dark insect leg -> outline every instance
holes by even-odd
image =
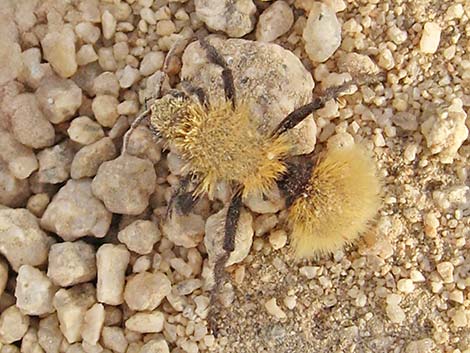
[[[349,88],[355,81],[349,81],[337,86],[328,88],[321,97],[315,98],[312,102],[298,108],[286,116],[276,128],[271,135],[277,136],[295,127],[312,113],[317,110],[323,108],[328,101],[332,99],[336,99],[338,96],[340,94]]]
[[[232,102],[232,106],[235,107],[236,103],[235,89],[232,71],[228,66],[226,61],[222,55],[216,50],[216,48],[209,43],[203,38],[199,39],[201,45],[205,50],[207,54],[209,61],[222,67],[222,77],[224,85],[224,88],[226,99]]]
[[[193,86],[190,82],[186,80],[182,80],[181,83],[183,88],[188,94],[189,95],[195,95],[198,99],[199,103],[204,106],[208,105],[207,104],[207,99],[206,95],[204,91],[201,87],[197,87]]]
[[[166,219],[172,214],[174,207],[179,212],[184,215],[188,213],[192,208],[197,201],[199,199],[193,195],[193,192],[188,192],[187,189],[193,177],[190,173],[181,179],[179,184],[177,188],[172,195],[167,208]]]
[[[232,197],[225,220],[223,247],[224,252],[216,261],[214,265],[214,278],[215,284],[211,292],[211,306],[209,317],[209,324],[215,336],[217,329],[215,314],[214,311],[216,311],[218,306],[217,301],[219,290],[224,281],[225,275],[225,266],[231,254],[235,247],[235,239],[237,227],[241,212],[242,202],[242,191],[240,188]]]

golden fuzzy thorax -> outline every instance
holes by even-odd
[[[289,211],[289,223],[292,230],[291,240],[296,256],[311,258],[324,253],[329,253],[340,248],[356,239],[360,234],[367,230],[369,223],[376,214],[380,205],[380,181],[376,174],[375,164],[368,152],[361,145],[355,145],[347,148],[328,151],[324,158],[314,169],[304,193],[294,201]]]
[[[196,194],[207,192],[212,195],[218,182],[226,182],[244,185],[243,197],[254,192],[265,192],[273,186],[275,182],[286,169],[283,160],[291,148],[289,141],[285,136],[271,137],[261,134],[246,105],[240,104],[234,109],[230,102],[224,102],[207,108],[196,102],[167,96],[159,100],[152,106],[151,123],[169,143],[176,147],[182,157],[186,162],[185,168],[197,176],[200,182]]]

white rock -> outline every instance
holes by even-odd
[[[4,162],[8,164],[8,168],[15,177],[19,179],[25,179],[29,177],[33,171],[37,170],[39,165],[36,157],[33,151],[20,143],[8,132],[0,130],[0,157]]]
[[[59,191],[48,206],[41,220],[41,225],[46,229],[54,232],[67,241],[71,241],[88,235],[96,237],[105,237],[111,223],[111,214],[104,206],[92,193],[90,179],[82,179],[80,180],[69,180]]]
[[[49,121],[56,125],[72,118],[82,103],[82,91],[73,80],[60,78],[55,76],[50,76],[46,79],[42,80],[36,92],[36,96],[41,109]]]
[[[37,329],[31,326],[23,337],[21,344],[21,352],[24,353],[44,353],[43,349],[40,345],[38,341],[38,338]]]
[[[49,254],[49,261],[47,275],[55,284],[64,287],[72,286],[73,285],[90,281],[96,277],[96,266],[95,251],[93,246],[82,241],[77,241],[75,242],[65,242],[54,244],[51,246]]]
[[[397,287],[399,291],[407,294],[413,292],[414,288],[414,285],[412,280],[410,279],[400,279],[397,283]]]
[[[58,184],[68,180],[70,173],[70,168],[73,158],[74,152],[74,148],[71,142],[67,140],[52,147],[44,149],[37,154],[39,164],[38,179],[40,183]]]
[[[97,265],[97,298],[99,302],[111,305],[120,305],[124,300],[123,296],[125,281],[125,274],[130,258],[130,254],[124,245],[119,245],[105,244],[99,248],[96,255]]]
[[[132,85],[140,80],[140,73],[138,69],[136,69],[129,65],[126,65],[123,69],[117,72],[117,75],[119,82],[121,88],[128,88],[132,86]]]
[[[87,116],[81,116],[72,120],[70,126],[67,130],[67,132],[71,140],[84,145],[88,145],[93,143],[104,137],[104,132],[100,124],[91,119]]]
[[[165,318],[162,312],[158,311],[152,311],[154,312],[137,313],[133,315],[126,321],[125,325],[127,329],[137,332],[144,333],[154,333],[161,332],[163,329]]]
[[[89,22],[79,22],[75,27],[75,32],[79,38],[85,42],[86,43],[93,44],[99,39],[100,35],[100,29]]]
[[[258,41],[269,42],[273,41],[287,32],[292,26],[294,22],[294,14],[289,4],[282,0],[278,0],[268,7],[259,17],[259,18],[256,30],[256,37]]]
[[[84,66],[89,64],[98,60],[98,56],[94,49],[93,45],[89,44],[86,44],[81,46],[77,53],[76,57],[77,63],[80,66]]]
[[[36,218],[27,209],[0,209],[0,251],[6,258],[14,270],[17,272],[22,265],[40,266],[46,262],[49,248],[52,241],[39,226]]]
[[[278,306],[276,302],[276,298],[272,298],[266,302],[265,303],[265,307],[268,313],[276,318],[280,320],[285,319],[287,316],[282,309]]]
[[[405,349],[405,353],[431,353],[435,347],[434,341],[430,338],[425,338],[419,340],[413,341],[407,344]]]
[[[17,299],[16,306],[25,314],[38,316],[54,312],[55,310],[52,304],[53,297],[57,289],[46,275],[45,273],[29,265],[24,265],[19,268],[16,285],[15,296]]]
[[[15,342],[20,340],[24,336],[28,329],[29,325],[29,317],[21,313],[19,309],[15,306],[10,306],[1,313],[0,318],[0,343],[7,344]]]
[[[67,26],[61,30],[48,33],[46,35],[41,41],[41,45],[43,50],[45,59],[50,63],[55,71],[63,78],[67,78],[73,75],[77,71],[77,67],[75,48],[75,36],[73,30]]]
[[[454,267],[452,263],[447,261],[439,263],[436,267],[438,272],[443,280],[444,283],[453,283],[454,281],[454,274],[453,276]]]
[[[146,76],[148,76],[154,73],[158,70],[160,70],[163,66],[164,61],[165,57],[164,53],[159,51],[151,51],[145,55],[141,62],[139,70],[141,75]]]
[[[128,342],[125,336],[122,328],[118,327],[108,327],[104,326],[102,332],[102,338],[101,340],[104,346],[104,347],[108,348],[117,353],[125,353],[128,345]]]
[[[143,272],[132,277],[127,281],[124,293],[124,298],[128,306],[133,310],[142,311],[149,310],[153,310],[159,306],[161,302],[171,291],[171,283],[167,276],[162,273],[156,272],[158,273]]]
[[[153,339],[144,344],[141,349],[139,353],[170,353],[169,347],[167,342],[162,338],[158,338],[160,339]]]
[[[285,206],[283,198],[281,197],[279,189],[275,186],[274,189],[269,192],[265,195],[261,194],[252,194],[248,196],[244,202],[245,204],[251,211],[262,214],[271,213],[275,213],[281,210]]]
[[[431,54],[435,53],[439,46],[441,33],[441,29],[438,23],[432,22],[427,22],[424,26],[422,35],[420,41],[420,51],[424,53]]]
[[[463,108],[463,104],[461,100],[457,98],[453,100],[451,105],[443,108],[439,108],[437,112],[424,121],[421,126],[421,131],[426,140],[427,146],[433,154],[439,154],[441,163],[452,163],[456,155],[458,150],[462,144],[468,137],[468,129],[465,123],[467,115]]]
[[[69,289],[61,289],[54,295],[53,304],[57,312],[58,319],[60,323],[60,329],[69,344],[79,341],[81,338],[81,329],[85,314],[90,307],[95,303],[95,289],[92,284],[88,283],[86,284],[82,284],[72,287]]]
[[[319,2],[315,2],[308,16],[307,22],[303,32],[303,38],[305,42],[305,49],[311,60],[318,62],[324,62],[337,50],[341,42],[341,26],[336,16],[336,14],[331,8],[324,4]]]
[[[15,79],[21,72],[23,67],[22,62],[21,48],[19,44],[4,38],[0,47],[0,56],[2,59],[2,64],[0,67],[0,86],[10,81]]]
[[[241,37],[253,30],[255,22],[256,7],[252,0],[195,0],[195,10],[197,15],[207,26],[215,31],[222,31],[231,37]]]
[[[105,318],[105,312],[103,304],[96,303],[89,309],[88,309],[84,316],[84,319],[81,330],[81,335],[84,341],[85,342],[91,345],[96,345],[100,337]]]
[[[119,103],[116,97],[109,95],[98,95],[93,99],[92,106],[92,110],[96,119],[102,126],[107,127],[112,127],[116,121],[119,115],[117,111],[117,107]]]
[[[405,42],[407,38],[407,32],[398,28],[394,23],[387,31],[388,36],[395,44],[399,45]]]
[[[41,83],[43,79],[53,73],[50,64],[41,62],[41,52],[39,48],[34,47],[26,50],[22,52],[23,69],[18,78],[18,80],[25,83],[32,88],[37,89]]]
[[[102,25],[103,37],[106,39],[110,39],[113,37],[116,30],[116,26],[117,22],[113,15],[107,10],[105,10],[102,15],[101,20]]]
[[[406,318],[406,316],[403,310],[400,306],[396,305],[387,305],[386,308],[386,313],[391,322],[394,323],[401,324]]]
[[[116,148],[113,141],[110,137],[104,137],[98,141],[83,147],[76,153],[71,164],[70,170],[70,174],[73,179],[78,179],[95,176],[99,167],[103,162],[114,159],[117,154]]]
[[[11,130],[16,139],[21,143],[29,147],[37,149],[46,147],[52,145],[54,142],[55,132],[52,125],[40,110],[37,98],[32,93],[26,93],[15,96],[11,103],[12,115],[11,120],[12,128]]]
[[[223,244],[225,232],[225,223],[227,211],[227,207],[217,213],[209,217],[206,222],[206,234],[204,238],[204,243],[207,250],[210,261],[215,262],[225,252],[223,249]],[[226,266],[241,262],[248,254],[252,246],[254,232],[252,224],[252,217],[250,213],[243,209],[241,212],[237,226],[237,230],[235,238],[235,246],[234,250],[227,261]]]
[[[104,72],[94,78],[93,83],[93,89],[96,95],[109,95],[113,96],[117,98],[119,95],[120,88],[118,79],[115,74],[116,73],[110,72]]]
[[[53,314],[41,319],[39,323],[38,334],[38,339],[39,343],[44,350],[48,353],[59,353],[59,350],[61,343],[64,339],[64,338],[59,328],[59,322],[56,314]]]
[[[123,155],[111,161],[104,162],[99,168],[97,174],[93,180],[92,184],[92,188],[94,195],[103,201],[109,211],[115,213],[135,215],[142,213],[149,204],[149,196],[155,191],[156,175],[153,165],[150,161],[127,155]]]
[[[314,84],[311,74],[307,71],[299,59],[291,52],[275,44],[249,41],[240,39],[223,40],[219,38],[208,38],[209,42],[230,62],[229,66],[233,69],[235,90],[239,101],[244,101],[248,106],[254,119],[259,122],[261,130],[267,132],[273,129],[290,113],[296,108],[311,101]],[[220,67],[209,63],[206,54],[196,41],[187,46],[182,58],[183,64],[181,71],[181,75],[189,80],[194,86],[203,88],[212,103],[219,102],[224,99],[224,93]],[[316,126],[313,118],[309,117],[286,135],[291,138],[295,148],[291,153],[300,154],[312,152],[316,141]],[[282,91],[275,87],[283,87]]]
[[[122,230],[118,234],[118,239],[123,243],[125,243],[128,249],[139,254],[149,254],[153,249],[154,244],[160,240],[161,234],[159,229],[156,224],[150,221],[142,220],[137,220]]]

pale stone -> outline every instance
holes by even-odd
[[[162,312],[156,311],[152,311],[154,312],[137,313],[133,315],[126,321],[125,325],[127,329],[137,332],[144,333],[154,333],[161,332],[163,329],[165,318]]]
[[[158,338],[160,339],[154,339],[150,340],[142,346],[139,353],[170,353],[169,347],[167,342],[162,338]]]
[[[91,179],[82,179],[80,180],[69,180],[59,191],[48,206],[41,220],[41,225],[46,229],[54,232],[67,241],[71,241],[88,235],[100,238],[105,236],[110,226],[112,215],[96,197],[92,194]]]
[[[67,26],[61,30],[48,33],[46,35],[41,41],[41,45],[43,50],[45,59],[51,64],[53,68],[61,77],[66,78],[71,77],[77,70],[77,66],[75,48],[75,36],[73,30]]]
[[[162,226],[163,234],[172,242],[176,245],[188,248],[196,247],[202,240],[204,235],[204,221],[201,216],[193,213],[186,215],[179,215],[177,211],[174,211],[167,219],[165,223]]]
[[[104,137],[104,132],[101,126],[95,121],[91,119],[87,116],[81,116],[72,120],[70,126],[67,130],[69,136],[71,140],[84,145],[88,145],[93,143]]]
[[[99,168],[97,174],[93,180],[92,184],[92,188],[94,195],[103,201],[109,211],[115,213],[135,215],[142,213],[148,205],[150,195],[155,191],[156,175],[153,165],[150,161],[127,155],[123,155],[111,161],[104,162]]]
[[[107,10],[106,9],[103,13],[101,18],[102,26],[103,37],[106,39],[110,39],[113,37],[116,30],[116,26],[117,22],[113,15]]]
[[[204,242],[210,260],[214,262],[225,252],[222,247],[225,233],[225,223],[227,211],[227,207],[207,219],[206,224]],[[248,254],[251,248],[254,233],[252,225],[252,217],[250,213],[242,209],[237,226],[237,231],[235,237],[235,246],[234,251],[230,253],[230,257],[227,261],[226,266],[241,262]]]
[[[49,261],[47,275],[55,284],[64,287],[72,286],[73,285],[90,281],[96,277],[96,266],[95,251],[93,246],[82,241],[77,241],[75,242],[65,242],[54,244],[51,246],[49,254]]]
[[[16,305],[24,314],[37,316],[55,312],[52,302],[56,289],[56,288],[45,273],[29,265],[24,265],[19,268],[16,285],[15,294],[17,301]]]
[[[164,53],[159,51],[151,51],[144,56],[140,64],[140,66],[139,70],[141,75],[146,76],[152,75],[154,73],[162,68],[163,66],[164,61],[165,57]]]
[[[160,240],[161,236],[160,230],[153,222],[144,220],[137,220],[122,230],[118,234],[118,239],[123,243],[125,243],[128,249],[139,254],[149,254],[153,249],[154,244]]]
[[[104,162],[114,159],[117,155],[117,151],[112,139],[108,137],[104,137],[98,141],[83,147],[74,156],[71,166],[70,174],[73,179],[77,179],[95,176],[100,165]]]
[[[420,51],[427,54],[432,54],[436,52],[439,46],[441,31],[439,24],[432,22],[428,22],[424,24],[423,32],[420,41]]]
[[[9,133],[0,129],[0,159],[7,163],[9,171],[17,178],[22,180],[28,178],[32,172],[38,169],[39,165],[36,157],[33,151],[20,143]]]
[[[49,148],[44,149],[37,154],[39,165],[38,178],[40,183],[58,184],[67,180],[70,175],[70,168],[74,154],[74,148],[71,142],[66,140],[66,141]]]
[[[104,326],[102,330],[102,336],[101,340],[104,347],[108,348],[117,353],[125,353],[128,345],[128,342],[125,336],[122,328],[118,327],[108,327]]]
[[[62,342],[64,338],[59,328],[59,322],[56,314],[53,314],[41,319],[39,323],[38,334],[38,339],[39,343],[46,353],[59,353],[59,349]]]
[[[54,295],[53,304],[57,312],[58,319],[60,323],[60,330],[70,344],[81,340],[81,329],[85,314],[90,307],[96,302],[95,295],[95,289],[92,284],[88,283],[74,286],[69,289],[61,289]]]
[[[99,302],[111,305],[119,305],[123,303],[124,299],[123,295],[125,282],[125,274],[130,258],[130,254],[124,245],[119,245],[105,244],[99,248],[96,255],[97,267],[97,298]]]
[[[319,2],[315,2],[312,7],[307,20],[303,33],[303,38],[305,42],[305,50],[312,61],[324,62],[337,50],[341,42],[341,26],[337,18],[335,13],[331,8],[324,4]]]
[[[85,342],[91,345],[96,345],[100,337],[102,328],[104,323],[105,316],[105,312],[103,304],[96,303],[85,313],[81,331],[81,336]]]
[[[278,0],[268,7],[259,17],[256,32],[256,38],[258,41],[269,42],[273,41],[287,32],[292,26],[294,22],[294,15],[292,10],[288,3],[282,0]]]
[[[92,110],[96,119],[102,126],[107,127],[112,127],[116,121],[118,117],[117,108],[119,102],[116,97],[108,95],[98,95],[93,99],[92,106]]]
[[[115,74],[111,72],[104,72],[99,75],[93,80],[93,88],[97,96],[98,95],[109,95],[114,96],[118,98],[120,89],[119,82]]]
[[[127,281],[124,293],[124,298],[128,306],[133,310],[142,311],[149,310],[153,310],[159,306],[164,297],[170,293],[171,289],[171,283],[167,276],[162,273],[157,272],[157,273],[144,272],[135,275]]]
[[[450,262],[445,261],[440,263],[436,265],[437,271],[443,280],[444,283],[452,283],[454,282],[454,278],[453,274],[454,268],[453,264]]]
[[[29,147],[37,149],[46,147],[52,145],[54,142],[55,132],[52,125],[41,111],[36,96],[30,93],[25,93],[16,96],[11,103],[12,109],[12,115],[11,119],[12,129],[12,133],[19,142]]]
[[[73,80],[60,78],[55,76],[50,76],[41,82],[39,87],[36,91],[36,96],[41,109],[49,121],[54,124],[58,124],[71,119],[82,104],[82,91]]]
[[[285,319],[287,316],[282,309],[278,306],[276,302],[276,298],[271,298],[271,299],[265,302],[265,307],[268,313],[276,318],[280,320]]]
[[[195,10],[198,17],[201,20],[212,30],[225,32],[229,37],[241,37],[253,30],[255,22],[256,7],[252,0],[238,0],[234,1],[230,0],[195,0]]]
[[[20,310],[15,306],[10,306],[1,313],[0,318],[0,343],[7,344],[12,343],[18,341],[23,338],[28,329],[30,320],[28,316],[22,314]]]
[[[39,226],[36,218],[27,209],[0,209],[0,251],[5,257],[16,272],[23,265],[40,266],[46,262],[49,248],[52,241]]]

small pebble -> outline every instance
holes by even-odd
[[[264,42],[269,42],[273,41],[287,32],[292,26],[294,22],[294,15],[292,10],[288,3],[282,0],[278,0],[268,7],[259,17],[256,32],[256,40]]]
[[[413,292],[414,288],[414,285],[412,280],[410,279],[400,279],[397,283],[397,287],[399,291],[407,294]]]
[[[287,241],[287,233],[283,230],[276,230],[269,235],[269,241],[274,250],[277,250],[282,248],[286,245]]]
[[[447,262],[442,262],[438,264],[437,265],[437,271],[443,280],[444,283],[453,283],[454,281],[454,277],[453,273],[454,271],[454,267],[452,263],[445,261]]]
[[[92,110],[97,121],[104,127],[112,127],[116,121],[118,117],[117,108],[119,101],[114,96],[108,95],[98,95],[93,99],[92,106]]]
[[[63,78],[67,78],[73,75],[77,71],[78,65],[77,67],[75,48],[75,35],[73,31],[70,27],[66,26],[61,30],[48,33],[45,36],[41,41],[44,57],[52,66],[55,71]]]
[[[126,321],[125,325],[127,329],[137,332],[144,333],[154,333],[161,332],[164,326],[165,318],[162,312],[156,311],[152,311],[154,312],[137,313],[133,315]]]
[[[84,342],[91,345],[95,345],[98,343],[101,333],[105,318],[105,312],[103,304],[95,303],[91,308],[87,310],[85,314],[81,331],[81,335]]]
[[[118,239],[123,243],[125,243],[128,249],[139,254],[149,254],[153,249],[154,244],[160,240],[161,236],[160,230],[153,222],[144,220],[137,220],[122,230],[118,234]]]
[[[277,305],[276,300],[277,299],[273,298],[265,302],[265,307],[268,313],[276,318],[280,320],[285,319],[287,316],[281,308]]]
[[[144,273],[139,273],[127,280],[124,293],[124,298],[128,306],[133,310],[142,311],[153,310],[159,306],[161,302],[171,291],[171,283],[167,276],[162,273],[158,273],[142,272]]]
[[[72,120],[70,126],[67,130],[67,132],[71,140],[83,145],[88,145],[93,143],[97,141],[104,136],[104,132],[102,128],[98,123],[86,116],[81,116]]]
[[[116,26],[117,22],[113,15],[107,10],[105,10],[102,15],[101,19],[103,36],[106,39],[110,39],[113,37],[116,30]]]
[[[441,28],[437,23],[433,22],[427,22],[424,27],[420,42],[420,48],[421,52],[428,54],[432,54],[436,52],[439,46],[441,33]]]
[[[27,331],[29,326],[29,316],[23,315],[17,307],[13,305],[3,311],[0,316],[0,342],[4,344],[12,343],[21,340]]]

